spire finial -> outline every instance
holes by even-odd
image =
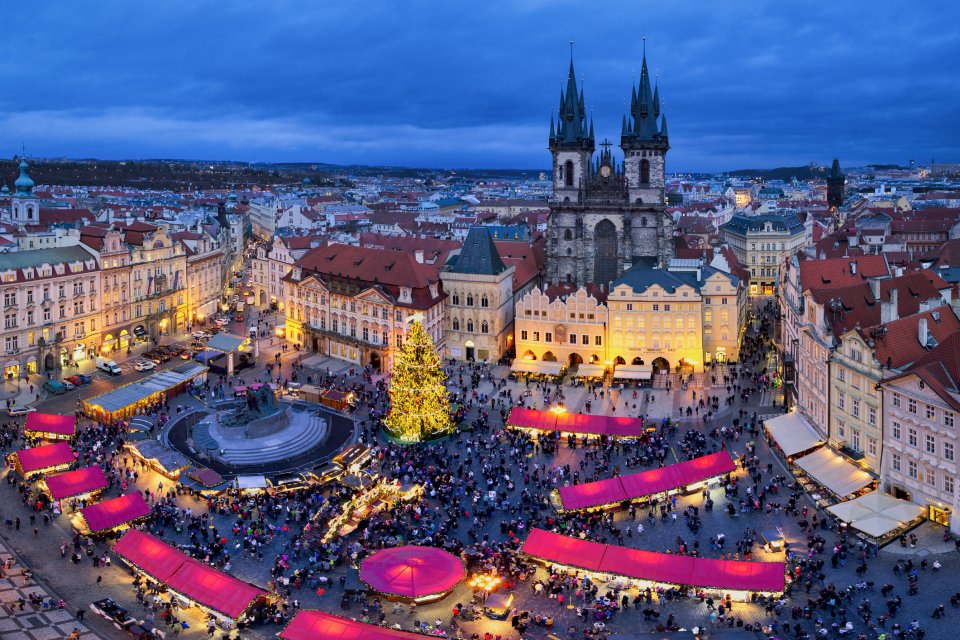
[[[569,40],[570,52],[570,56],[572,62],[573,56],[573,52],[574,40],[572,38]]]
[[[643,44],[643,54],[645,58],[646,50],[646,38],[645,34],[642,38]]]

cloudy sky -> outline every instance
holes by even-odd
[[[885,0],[828,2],[639,0],[598,2],[537,0],[489,1],[304,0],[172,0],[161,2],[122,0],[52,0],[6,6],[0,61],[0,154],[12,156],[25,143],[28,155],[50,157],[147,158],[156,157],[381,164],[446,167],[548,168],[547,133],[573,40],[577,74],[585,80],[587,104],[600,136],[617,137],[632,79],[639,71],[645,34],[650,70],[657,75],[672,138],[668,170],[686,171],[826,163],[836,154],[844,163],[960,161],[960,28],[960,6],[950,2],[903,3]]]

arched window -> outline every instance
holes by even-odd
[[[486,334],[488,333],[488,325],[487,321],[483,321],[481,324],[481,333]]]
[[[567,160],[565,164],[564,179],[566,186],[573,186],[573,175],[574,171],[573,167],[573,163],[571,160]]]
[[[468,294],[466,298],[466,305],[469,306],[474,306],[474,299],[472,295],[473,294]]]
[[[484,295],[483,295],[481,299],[481,307],[486,308],[489,306],[488,296]]]
[[[459,293],[453,293],[452,299],[453,299],[452,305],[460,305],[460,298]]]
[[[647,219],[645,216],[641,218],[641,226],[647,226]]]
[[[468,320],[466,325],[467,327],[467,332],[471,334],[474,330],[474,325],[472,319]]]
[[[454,318],[452,321],[452,327],[454,331],[459,331],[460,329],[460,323],[458,319]]]
[[[573,239],[573,235],[571,230],[567,228],[564,232],[564,240],[571,240]]]
[[[648,160],[644,159],[640,161],[640,184],[648,184],[650,181],[650,165]]]

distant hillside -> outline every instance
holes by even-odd
[[[828,167],[822,167],[802,166],[800,167],[784,167],[769,169],[743,169],[727,172],[729,176],[749,179],[778,180],[788,181],[794,178],[801,181],[805,181],[815,179],[824,179],[829,170]]]

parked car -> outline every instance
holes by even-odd
[[[43,385],[43,389],[55,395],[61,395],[67,392],[67,388],[60,381],[52,380],[47,380]]]
[[[90,605],[90,609],[95,613],[115,623],[121,627],[132,625],[136,622],[130,615],[126,609],[108,598],[94,602]]]
[[[77,387],[81,386],[85,383],[79,375],[72,375],[65,379]]]
[[[68,379],[63,379],[62,382],[67,391],[71,391],[78,387],[74,384]]]
[[[136,371],[149,371],[156,368],[157,364],[155,362],[148,360],[140,360],[135,363],[134,367]]]
[[[20,407],[12,407],[7,409],[7,414],[12,417],[24,416],[30,413],[37,411],[36,407],[25,406]]]
[[[93,381],[93,377],[89,374],[80,373],[75,375],[81,380],[83,384],[89,384]]]

